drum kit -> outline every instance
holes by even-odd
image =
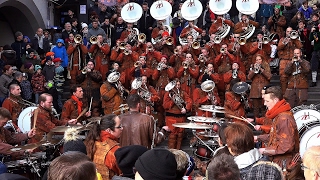
[[[216,149],[219,148],[218,139],[218,135],[216,131],[215,126],[216,126],[226,122],[223,118],[219,118],[214,115],[217,113],[225,113],[224,108],[220,106],[208,105],[204,105],[199,108],[200,109],[204,111],[212,112],[213,116],[213,117],[194,116],[190,116],[186,118],[191,121],[187,123],[176,123],[172,125],[175,127],[187,129],[192,129],[193,134],[196,139],[194,154],[196,156],[202,160],[206,160],[210,159],[213,155]]]

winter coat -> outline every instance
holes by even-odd
[[[32,100],[32,93],[33,95],[32,87],[30,81],[26,80],[23,80],[20,84],[21,90],[21,94],[22,98],[29,101]]]
[[[39,75],[39,73],[35,73],[32,77],[31,84],[32,84],[33,92],[36,93],[41,93],[45,91],[45,84],[46,80],[44,75],[40,73]]]
[[[65,46],[60,46],[62,47],[55,46],[52,50],[53,53],[54,51],[54,57],[57,58],[57,57],[61,58],[62,61],[61,66],[65,68],[66,67],[68,66],[68,56]]]

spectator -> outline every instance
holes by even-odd
[[[26,44],[23,40],[23,34],[19,31],[18,30],[15,34],[15,38],[16,38],[14,43],[11,44],[12,49],[16,52],[16,63],[11,65],[15,65],[19,68],[17,69],[20,69],[22,65],[22,58],[25,54]],[[4,49],[5,51],[5,48]]]
[[[302,5],[298,10],[303,13],[304,16],[306,20],[310,20],[312,12],[313,12],[311,7],[308,6],[308,1],[304,1],[302,4]]]
[[[54,62],[53,61],[54,57],[54,53],[52,52],[48,52],[46,55],[46,57],[43,70],[42,69],[42,74],[44,75],[46,80],[48,81],[52,81],[55,74]]]
[[[244,179],[249,180],[255,180],[259,179],[268,180],[285,180],[281,167],[276,164],[271,162],[262,161],[253,165],[253,166],[249,171],[246,178]]]
[[[182,180],[182,179],[186,173],[189,163],[189,156],[187,157],[186,153],[184,151],[176,149],[168,149],[170,152],[174,154],[177,165],[177,168],[176,172],[177,176],[176,179],[178,180]]]
[[[10,84],[13,79],[12,73],[13,74],[12,66],[9,65],[5,65],[3,69],[3,73],[0,77],[0,85],[1,83],[0,90],[0,104],[1,106],[3,102],[6,97],[8,97],[9,93],[9,92],[8,88],[9,82]]]
[[[35,68],[35,73],[32,77],[31,83],[33,88],[33,91],[35,95],[35,102],[36,104],[40,103],[38,101],[40,94],[45,92],[45,84],[46,80],[44,75],[42,73],[42,69],[40,65],[36,65]]]
[[[320,163],[319,165],[320,159],[320,146],[312,146],[306,150],[303,156],[303,164],[301,164],[301,167],[304,171],[304,176],[306,180],[310,180],[319,179],[320,175]]]
[[[53,80],[55,89],[57,93],[57,100],[55,102],[58,104],[54,105],[58,113],[60,113],[62,109],[63,105],[62,100],[63,87],[65,80],[64,76],[63,75],[64,70],[62,66],[61,65],[61,60],[60,58],[56,58],[52,61],[55,63],[55,74]]]
[[[88,35],[86,36],[90,39],[91,36],[95,36],[102,35],[104,39],[106,38],[106,34],[104,30],[103,29],[99,27],[99,25],[98,21],[93,21],[92,24],[92,29],[91,27],[88,31]]]
[[[207,179],[210,180],[240,180],[240,173],[239,169],[232,156],[230,155],[225,154],[221,154],[212,160],[209,164],[207,169],[208,171],[208,175]]]
[[[66,49],[65,44],[63,39],[58,39],[56,43],[58,44],[52,49],[53,54],[54,52],[54,57],[56,58],[60,58],[62,62],[61,61],[61,65],[64,69],[64,77],[66,78],[67,73],[68,59],[68,55]]]
[[[21,97],[26,100],[31,102],[32,100],[32,95],[33,93],[31,83],[28,79],[28,74],[26,73],[22,73],[22,82],[20,83],[21,91]]]
[[[43,30],[42,28],[38,28],[34,37],[31,41],[32,44],[32,48],[43,58],[44,54],[48,52],[49,50],[50,52],[50,46],[48,38],[46,38],[43,34]]]
[[[66,40],[69,36],[70,33],[75,33],[73,30],[70,22],[66,22],[64,26],[64,28],[61,34],[62,34],[62,40],[65,41],[66,41]]]

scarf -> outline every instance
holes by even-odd
[[[72,99],[77,102],[78,109],[77,107],[78,111],[78,115],[80,115],[82,111],[82,109],[83,103],[74,95],[72,95],[71,98]]]
[[[284,99],[276,103],[274,107],[270,110],[269,109],[266,113],[266,117],[270,119],[271,119],[275,118],[278,114],[282,112],[289,111],[291,110],[291,107],[289,103],[287,103]]]
[[[108,140],[106,139],[111,139],[115,141],[118,141],[118,138],[117,138],[108,132],[103,130],[101,130],[100,137],[101,142]]]

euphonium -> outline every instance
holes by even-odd
[[[160,71],[164,69],[163,65],[165,64],[163,62],[159,62],[161,63],[158,63],[157,70]]]
[[[264,44],[268,44],[270,41],[270,40],[269,36],[264,36],[262,40],[263,45]]]
[[[214,43],[216,44],[220,44],[222,40],[222,39],[220,35],[216,35],[214,38]]]
[[[91,36],[90,39],[90,43],[93,44],[97,44],[98,43],[97,36]]]
[[[200,47],[200,43],[198,41],[194,41],[191,46],[192,46],[193,49],[199,49]]]
[[[291,59],[294,61],[298,61],[298,58],[299,57],[295,56]]]
[[[74,42],[77,44],[81,44],[82,42],[82,36],[79,34],[77,34],[74,38]]]
[[[169,36],[166,40],[166,44],[169,45],[173,45],[173,39],[170,37]]]
[[[138,36],[138,41],[142,43],[145,42],[146,38],[146,35],[144,33],[140,33]]]
[[[120,42],[119,47],[119,48],[123,50],[124,48],[125,50],[125,44],[126,46],[125,42]]]

